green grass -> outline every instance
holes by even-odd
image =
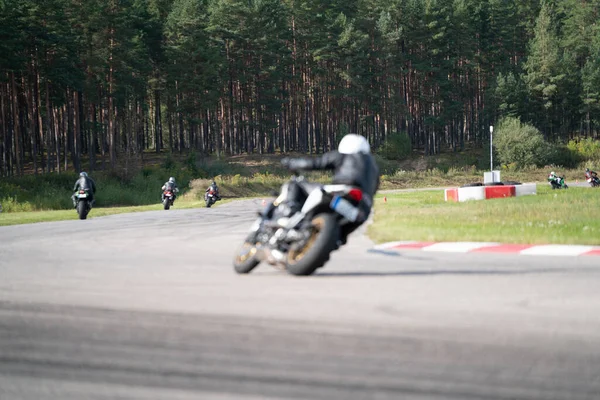
[[[377,197],[374,216],[374,222],[369,228],[369,236],[378,243],[392,241],[410,240],[423,241],[488,241],[506,243],[533,244],[581,244],[596,245],[600,244],[600,220],[596,217],[600,203],[600,191],[587,188],[572,187],[567,190],[553,191],[546,185],[538,185],[538,195],[457,203],[444,201],[444,194],[442,190],[386,194],[387,202],[383,202],[383,194]]]

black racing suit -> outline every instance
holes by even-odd
[[[173,198],[173,202],[174,202],[177,196],[178,188],[176,184],[172,182],[167,182],[161,187],[162,192],[161,197],[161,204],[164,200],[164,191],[168,189],[172,190]]]
[[[91,205],[93,205],[95,201],[94,195],[96,191],[96,186],[94,181],[89,177],[80,177],[76,182],[73,190],[74,192],[72,196],[72,200],[75,208],[76,206],[76,195],[79,190],[86,190],[88,193],[88,199]]]
[[[361,153],[351,154],[343,154],[336,151],[332,151],[315,158],[307,158],[285,159],[281,163],[293,170],[334,170],[333,184],[341,184],[355,186],[363,190],[363,198],[359,204],[360,214],[356,222],[345,225],[342,229],[341,238],[345,244],[347,236],[365,222],[369,217],[373,203],[373,198],[379,186],[380,180],[379,169],[372,154]],[[299,211],[308,196],[307,191],[296,182],[292,181],[288,188],[288,203],[292,212]]]

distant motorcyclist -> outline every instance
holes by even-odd
[[[600,186],[600,179],[595,171],[593,171],[588,168],[587,167],[585,173],[586,178],[586,182],[587,180],[593,188],[594,187]]]
[[[360,213],[358,219],[353,223],[345,225],[341,233],[341,243],[346,244],[347,236],[365,222],[370,214],[373,203],[373,198],[380,184],[379,169],[371,152],[369,143],[363,136],[355,134],[348,134],[342,138],[337,151],[331,151],[315,158],[285,158],[280,162],[290,170],[334,170],[333,184],[339,184],[355,186],[363,190],[363,197],[359,204]],[[291,181],[288,190],[288,196],[283,207],[287,206],[289,210],[284,210],[285,215],[290,216],[300,211],[309,194],[297,182]]]
[[[219,189],[215,181],[213,180],[209,187],[208,187],[205,192],[205,196],[206,198],[206,194],[212,189],[214,193],[216,200],[221,200],[220,194],[219,193]]]
[[[594,171],[593,171],[588,168],[587,167],[585,173],[586,179],[589,179],[598,178],[598,174]]]
[[[174,177],[170,177],[168,181],[162,186],[161,191],[162,189],[161,199],[161,203],[163,202],[165,197],[164,192],[166,190],[171,190],[173,194],[173,201],[175,201],[177,194],[179,191]]]
[[[553,171],[549,174],[549,175],[547,179],[553,188],[561,188],[561,181],[563,178],[559,176]]]
[[[92,178],[89,177],[87,173],[82,171],[79,176],[79,179],[77,180],[73,189],[74,192],[72,196],[73,206],[75,207],[77,206],[76,195],[79,190],[85,190],[88,194],[88,199],[93,207],[95,200],[94,195],[96,191],[96,187],[95,183]]]

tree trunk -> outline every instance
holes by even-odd
[[[92,117],[92,128],[90,129],[89,136],[88,150],[89,156],[89,169],[91,173],[95,170],[96,156],[97,129],[98,125],[96,104],[92,103],[90,106]]]
[[[154,101],[155,114],[155,150],[158,154],[161,150],[162,146],[162,126],[160,93],[157,89],[154,91],[155,103]]]
[[[113,91],[114,81],[113,49],[114,45],[114,28],[111,27],[109,43],[109,62],[108,85],[108,126],[109,153],[110,159],[110,164],[113,170],[116,166],[116,141],[117,141],[115,128],[114,103]]]
[[[59,173],[61,172],[60,161],[61,163],[60,152],[60,141],[59,116],[59,112],[57,108],[53,107],[52,112],[53,114],[54,128],[55,144],[56,148],[55,152],[56,156],[56,164],[57,172]]]
[[[25,76],[22,76],[22,86],[25,91],[26,98],[27,116],[29,128],[29,135],[31,146],[30,150],[30,154],[32,159],[34,172],[37,176],[38,169],[37,162],[37,146],[36,123],[37,118],[35,116],[33,86],[26,81]]]
[[[35,67],[35,74],[36,78],[34,91],[35,97],[35,106],[37,121],[37,129],[39,136],[39,141],[41,161],[41,167],[44,174],[46,171],[46,165],[44,157],[44,152],[46,148],[48,151],[48,159],[49,157],[50,148],[47,145],[47,139],[45,140],[43,132],[43,124],[41,110],[41,103],[40,80],[40,76],[39,72],[37,68],[37,61]],[[45,136],[48,137],[49,133],[49,129]]]
[[[45,83],[45,97],[46,119],[46,138],[47,160],[47,171],[50,172],[54,170],[55,161],[55,157],[52,156],[53,150],[52,141],[54,137],[52,117],[53,115],[51,109],[50,101],[49,96],[49,85],[47,80]]]
[[[81,172],[81,146],[82,148],[81,140],[82,136],[81,131],[80,114],[80,110],[79,103],[80,105],[79,92],[77,91],[73,91],[73,133],[73,150],[72,161],[74,166],[75,172]]]

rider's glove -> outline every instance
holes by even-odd
[[[302,170],[311,169],[311,164],[309,160],[304,159],[300,158],[296,159],[292,159],[287,157],[281,160],[282,165],[291,170]]]

